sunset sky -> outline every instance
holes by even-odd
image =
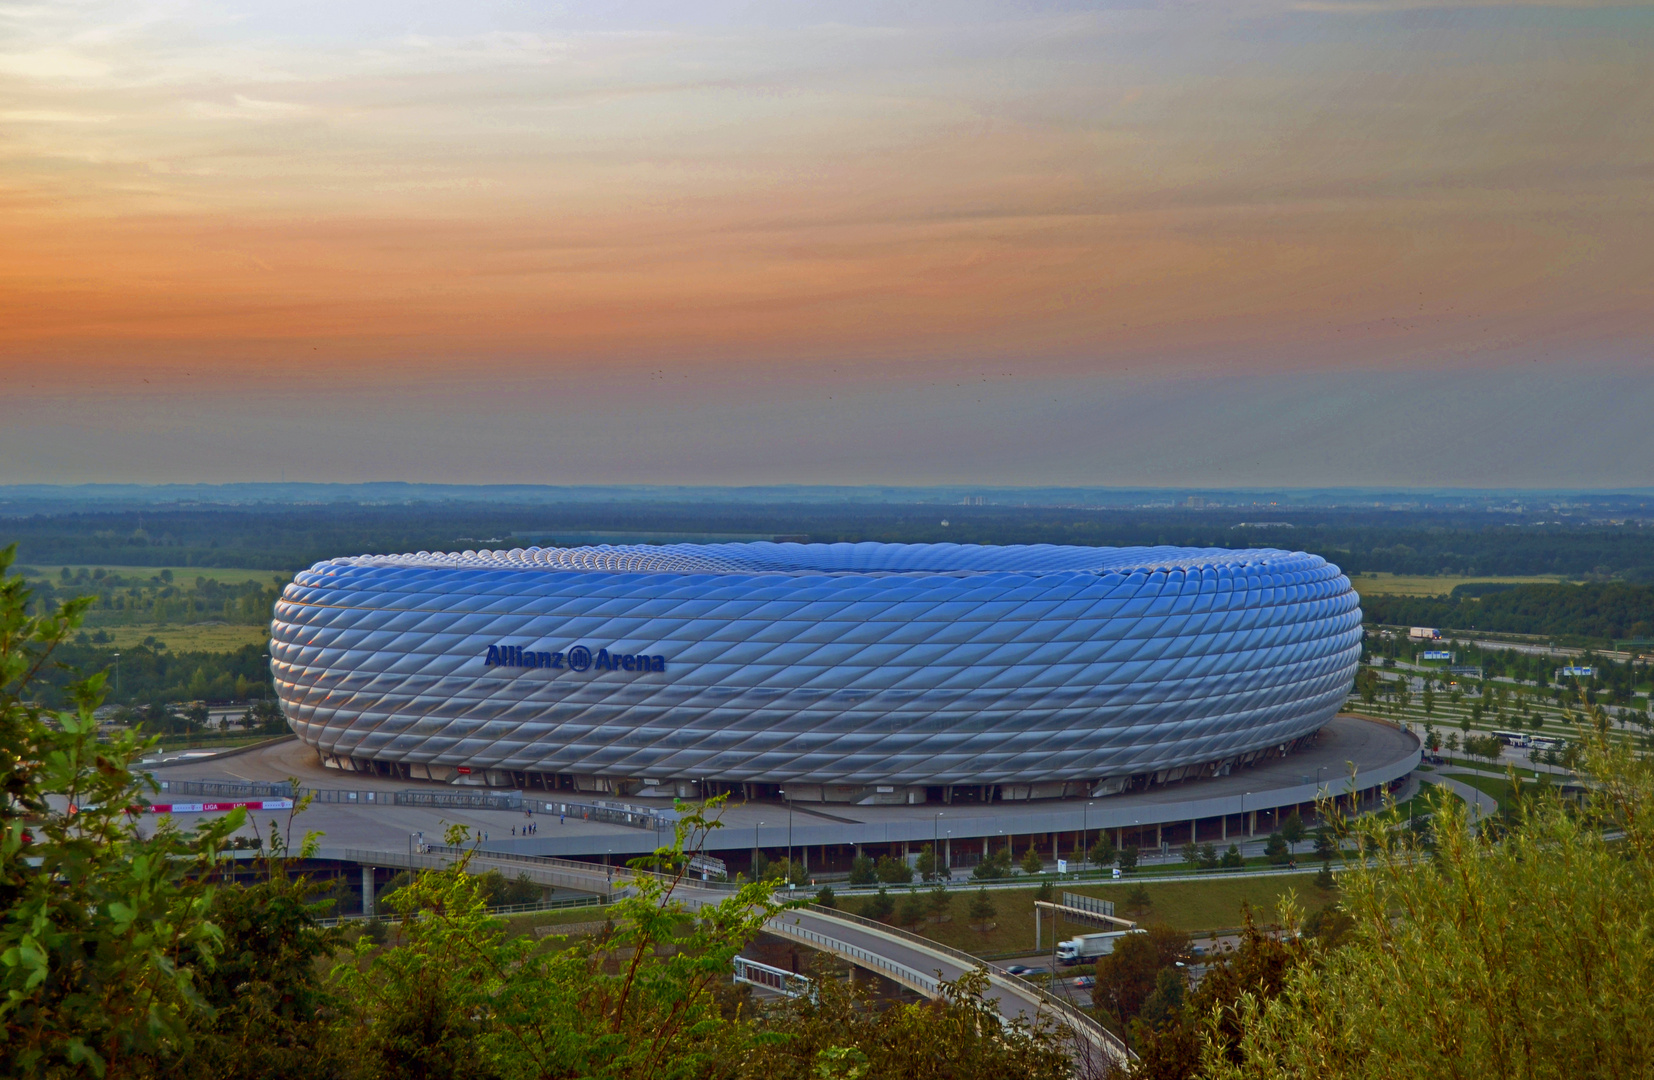
[[[1654,6],[1339,0],[1101,4],[977,3],[24,3],[0,3],[0,482],[276,480],[767,483],[1654,485]]]

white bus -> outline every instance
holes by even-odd
[[[1529,747],[1532,741],[1527,733],[1519,732],[1494,730],[1489,733],[1508,746],[1515,747]]]
[[[1540,751],[1559,751],[1565,748],[1567,740],[1556,738],[1535,736],[1529,741],[1532,749]]]

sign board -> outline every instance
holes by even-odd
[[[170,814],[222,812],[239,808],[257,810],[292,809],[294,804],[292,799],[271,799],[269,800],[244,800],[217,802],[152,804],[146,808],[149,812]]]
[[[1446,661],[1451,662],[1454,657],[1454,652],[1443,650],[1427,650],[1422,653],[1422,659],[1425,661]]]
[[[1064,891],[1062,895],[1062,906],[1111,917],[1115,916],[1115,905],[1113,901],[1105,900]]]
[[[1059,874],[1066,874],[1068,871],[1068,863],[1066,859],[1057,859],[1057,870]]]

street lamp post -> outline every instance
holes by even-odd
[[[1089,839],[1089,810],[1093,801],[1087,801],[1084,806],[1081,848],[1079,860],[1081,864],[1080,870],[1082,874],[1085,870],[1085,864],[1089,862],[1091,845]]]
[[[117,651],[113,655],[115,663],[115,695],[118,702],[120,699],[120,671],[119,662],[121,654]]]
[[[932,860],[933,873],[940,879],[942,875],[940,871],[940,865],[938,861],[941,857],[941,851],[939,827],[939,819],[946,812],[937,812],[933,818],[933,837]]]
[[[790,797],[784,790],[780,792],[786,800],[788,811],[788,846],[787,863],[789,888],[792,884],[793,868],[792,855],[793,851],[792,816],[792,806]]]
[[[760,852],[759,845],[759,828],[765,823],[761,820],[755,824],[754,831],[754,847],[752,863],[753,877],[754,882],[758,882],[758,861]]]

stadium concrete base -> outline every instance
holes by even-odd
[[[725,856],[732,871],[749,865],[754,849],[778,859],[788,851],[822,873],[842,871],[857,852],[911,857],[933,839],[955,869],[973,867],[988,850],[1037,848],[1048,860],[1073,857],[1084,836],[1110,829],[1116,843],[1153,850],[1189,842],[1225,844],[1268,833],[1295,810],[1310,818],[1318,796],[1335,797],[1358,809],[1373,807],[1385,791],[1403,782],[1421,760],[1418,737],[1390,723],[1342,714],[1324,727],[1310,747],[1219,778],[1197,779],[1106,798],[896,806],[853,806],[771,802],[731,803],[722,809],[722,827],[705,838],[705,850]],[[386,805],[315,804],[296,826],[325,833],[327,844],[400,850],[417,834],[437,843],[448,824],[463,824],[486,836],[487,849],[528,855],[623,858],[644,854],[666,838],[652,831],[559,816],[554,793],[527,792],[524,805],[534,812],[444,810]],[[301,742],[284,742],[226,760],[173,765],[164,771],[167,779],[276,780],[294,778],[311,788],[388,791],[418,786],[407,781],[322,769],[313,750]],[[663,807],[670,802],[632,797],[629,805]],[[519,834],[528,823],[537,826],[532,836]]]

